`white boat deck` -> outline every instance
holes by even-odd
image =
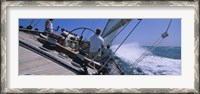
[[[71,71],[68,71],[70,70],[63,67],[58,64],[57,64],[50,60],[38,54],[27,49],[20,46],[19,47],[19,75],[75,75],[75,73]]]
[[[37,39],[39,36],[34,35],[22,32],[19,32],[19,40],[24,42],[36,48],[54,58],[62,63],[55,62],[54,60],[51,60],[51,58],[43,56],[40,54],[31,50],[27,47],[19,46],[19,75],[74,75],[78,74],[77,71],[78,70],[80,70],[81,69],[71,64],[72,60],[69,58],[60,58],[58,54],[58,52],[54,51],[46,51],[40,48],[42,45],[41,43],[37,41]],[[95,70],[88,68],[88,72],[90,73],[94,73],[95,71]]]

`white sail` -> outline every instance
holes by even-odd
[[[111,45],[113,40],[117,34],[121,31],[123,26],[127,26],[125,25],[127,24],[132,20],[130,19],[111,19],[109,20],[108,21],[108,22],[101,36],[104,38],[104,42],[105,42],[104,44],[105,46],[109,44],[110,45]],[[114,60],[109,60],[108,63],[108,68],[110,69],[108,73],[110,75],[116,75],[123,74],[123,72],[119,67]]]
[[[124,26],[130,22],[132,20],[130,19],[112,19],[108,20],[108,22],[101,36],[103,37],[105,41],[105,45],[110,44],[110,42],[113,42],[110,40],[114,40],[113,39],[116,35],[118,32],[117,32],[119,28],[123,27]]]

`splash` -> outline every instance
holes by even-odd
[[[121,47],[120,48],[116,53],[115,55],[120,58],[121,63],[120,64],[122,67],[127,73],[132,75],[133,74],[151,75],[180,75],[181,73],[181,60],[179,59],[174,59],[158,56],[154,55],[150,52],[148,52],[148,56],[144,58],[141,62],[137,63],[135,62],[143,53],[147,51],[147,49],[142,47],[137,43],[132,43],[130,44],[126,44]],[[119,45],[114,45],[113,47],[112,45],[112,50],[115,51],[115,50],[118,46]]]
[[[134,61],[140,57],[143,53],[147,51],[147,49],[143,48],[137,43],[132,43],[130,44],[125,44],[119,48],[119,49],[116,53],[116,55],[126,60],[134,62]],[[119,45],[115,45],[110,48],[114,51],[116,50]],[[153,54],[150,52],[148,52],[148,54]]]

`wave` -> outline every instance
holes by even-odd
[[[147,56],[140,62],[139,63],[135,62],[143,53],[147,51],[147,49],[143,47],[142,47],[137,43],[132,43],[130,44],[126,44],[124,45],[117,51],[115,55],[116,55],[115,59],[117,62],[119,64],[126,74],[131,75],[180,75],[181,73],[181,60],[179,59],[175,59],[158,56],[154,55],[150,52],[148,52],[148,56]],[[119,45],[115,45],[113,46],[112,47],[113,52],[118,46]]]

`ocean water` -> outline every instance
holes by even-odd
[[[126,44],[124,45],[116,52],[115,57],[116,62],[117,62],[126,75],[181,75],[181,47],[174,47],[160,46],[154,49],[155,50],[147,51],[152,47],[150,46],[141,46],[136,43],[131,43],[133,44]],[[139,62],[135,61],[144,53],[148,54]],[[112,48],[113,52],[118,46],[118,45],[114,45]]]

